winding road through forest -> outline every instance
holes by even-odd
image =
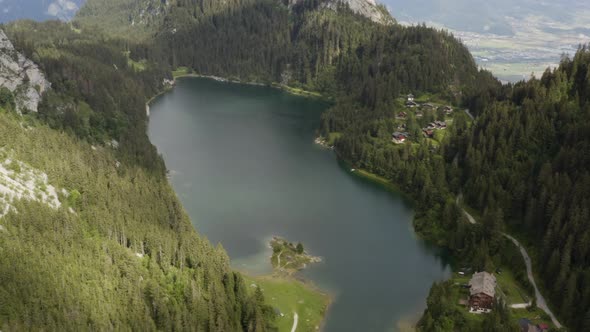
[[[557,328],[561,328],[562,326],[550,309],[547,304],[545,299],[540,292],[535,281],[534,276],[532,269],[532,263],[530,257],[527,252],[525,248],[512,236],[506,233],[502,233],[502,235],[509,239],[516,245],[520,252],[524,260],[527,272],[528,278],[534,288],[537,307],[544,311],[551,319],[553,323]],[[474,217],[468,213],[465,209],[462,208],[463,213],[471,224],[475,224],[477,223]],[[462,195],[457,196],[457,205],[461,201]]]

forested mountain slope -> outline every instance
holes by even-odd
[[[324,115],[323,131],[341,133],[335,144],[340,157],[359,167],[386,177],[414,196],[417,202],[416,230],[427,238],[452,250],[463,266],[470,266],[477,270],[495,271],[501,267],[510,267],[521,284],[528,285],[521,258],[513,254],[514,246],[501,235],[504,231],[515,232],[526,242],[536,257],[538,277],[561,320],[574,330],[584,330],[590,313],[590,265],[588,260],[590,232],[588,228],[590,163],[590,102],[589,85],[590,51],[583,46],[572,59],[565,58],[556,70],[547,72],[540,78],[512,85],[500,86],[482,74],[479,87],[471,92],[465,91],[464,105],[476,105],[477,118],[473,122],[466,114],[456,114],[445,138],[434,145],[417,131],[412,141],[419,144],[392,145],[390,133],[396,130],[395,111],[384,109],[379,113],[366,107],[359,111],[359,105],[339,103]],[[423,321],[423,331],[435,331],[451,321],[455,322],[454,328],[467,328],[469,321],[455,320],[462,316],[444,308],[451,285],[434,287],[429,304],[428,321]],[[457,204],[457,196],[463,197],[466,204],[481,212],[480,224],[470,226]],[[411,135],[418,121],[411,116],[407,123]],[[506,320],[503,314],[495,318]]]
[[[137,73],[124,54],[120,43],[91,33],[79,33],[66,24],[55,22],[42,23],[18,22],[6,27],[17,48],[38,63],[52,85],[45,94],[38,113],[16,115],[11,94],[3,96],[0,108],[0,177],[4,209],[8,192],[14,192],[26,199],[11,199],[9,212],[0,219],[0,324],[1,330],[166,330],[263,331],[271,327],[274,315],[261,294],[248,292],[240,275],[230,270],[228,257],[221,247],[216,248],[197,234],[167,181],[163,162],[147,138],[145,103],[148,96],[161,89],[164,72],[153,68]]]
[[[237,0],[223,1],[201,0],[197,1],[177,0],[144,0],[140,1],[128,0],[89,0],[77,15],[77,21],[82,22],[86,25],[99,28],[110,34],[117,35],[130,35],[142,38],[147,38],[156,33],[162,31],[162,25],[165,19],[179,29],[186,25],[202,23],[206,18],[226,11],[238,9],[258,2],[258,0]],[[275,0],[274,2],[290,8],[297,7],[301,5],[310,4],[335,11],[340,7],[344,6],[348,7],[358,14],[378,23],[391,24],[393,20],[383,5],[377,5],[374,0],[321,0],[317,1],[301,0]]]
[[[224,76],[248,81],[275,82],[317,91],[333,97],[351,94],[372,106],[382,96],[397,96],[401,92],[443,92],[454,100],[460,98],[462,89],[472,84],[478,74],[476,66],[467,49],[449,34],[422,26],[406,27],[395,24],[380,24],[354,11],[347,3],[328,0],[306,1],[259,0],[219,2],[200,1],[192,2],[179,0],[166,5],[167,11],[149,16],[158,20],[159,27],[152,30],[128,22],[111,25],[110,17],[99,14],[110,10],[112,1],[104,2],[90,1],[77,17],[75,24],[93,31],[98,21],[105,19],[99,27],[108,31],[120,29],[129,30],[131,35],[142,34],[149,36],[139,41],[129,37],[127,46],[133,59],[137,61],[145,59],[170,68],[186,67],[200,74]],[[151,6],[149,1],[133,2],[145,6]]]
[[[229,260],[222,248],[215,248],[197,235],[165,178],[154,176],[137,166],[125,166],[118,163],[110,149],[103,147],[94,148],[63,133],[59,133],[26,117],[20,118],[3,109],[0,113],[0,130],[3,152],[10,153],[11,158],[46,172],[51,184],[67,190],[67,194],[58,192],[62,205],[58,210],[39,202],[23,200],[15,204],[16,209],[0,219],[1,228],[0,235],[0,324],[3,330],[129,330],[181,330],[188,326],[198,330],[215,330],[222,331],[261,328],[265,325],[263,303],[248,295],[241,277],[229,269]]]
[[[584,330],[590,315],[590,230],[587,225],[590,218],[590,52],[587,47],[582,47],[572,59],[566,58],[556,70],[547,70],[540,79],[534,79],[514,85],[504,101],[490,103],[472,128],[463,136],[454,138],[447,151],[447,160],[457,157],[459,171],[458,182],[467,202],[482,211],[493,211],[500,216],[492,227],[502,227],[503,222],[511,228],[521,230],[533,244],[538,253],[540,276],[558,313],[575,330]]]

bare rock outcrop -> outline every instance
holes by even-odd
[[[32,61],[16,50],[4,31],[0,30],[0,87],[5,87],[13,93],[15,97],[17,111],[21,112],[26,110],[30,111],[37,112],[39,104],[45,91],[50,88],[50,83],[46,80],[45,76],[38,66]]]
[[[349,6],[351,10],[358,14],[362,15],[370,19],[375,22],[383,24],[389,24],[394,22],[393,18],[388,14],[384,7],[380,7],[375,0],[326,0],[323,5],[327,8],[330,8],[335,10],[339,4],[345,4]],[[290,5],[294,5],[304,0],[290,0],[289,3]]]

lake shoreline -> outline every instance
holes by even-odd
[[[304,294],[298,295],[307,297],[312,296],[317,305],[322,305],[321,311],[311,311],[319,316],[312,324],[319,327],[316,331],[323,331],[326,323],[326,318],[336,297],[335,295],[319,288],[311,281],[300,276],[279,274],[274,273],[261,275],[251,275],[246,272],[238,269],[233,270],[243,275],[245,280],[248,281],[246,287],[251,288],[253,283],[262,284],[263,290],[267,304],[278,306],[273,302],[279,298],[288,298],[288,296],[282,296],[278,293],[289,290],[296,293],[298,288],[302,289],[307,295]],[[310,313],[309,311],[305,312],[298,312],[294,309],[291,309],[299,314],[301,320],[305,319]],[[264,284],[268,284],[279,285],[278,289],[269,290],[264,288]],[[295,305],[299,303],[294,302],[289,305]],[[276,319],[282,319],[281,315]]]
[[[331,101],[332,99],[317,92],[309,91],[274,82],[269,84],[262,83],[254,81],[245,81],[235,80],[213,75],[204,75],[193,73],[182,73],[184,74],[173,75],[173,79],[165,85],[163,89],[155,94],[146,101],[146,114],[149,120],[151,104],[159,97],[173,90],[177,83],[177,79],[190,78],[201,78],[210,79],[219,82],[255,86],[272,88],[280,90],[291,95],[320,100],[325,101]]]
[[[255,86],[266,87],[274,88],[288,93],[292,95],[315,99],[329,101],[332,99],[318,92],[305,90],[303,89],[287,85],[276,82],[265,83],[256,81],[245,81],[237,79],[232,79],[224,77],[213,75],[205,75],[194,73],[183,73],[174,75],[174,83],[176,83],[176,79],[189,78],[205,78],[214,80],[220,82]]]
[[[319,331],[323,331],[328,313],[335,299],[334,295],[321,289],[310,280],[301,276],[296,272],[288,274],[280,274],[276,271],[269,275],[259,275],[251,274],[245,271],[235,268],[231,269],[245,276],[246,278],[254,280],[265,280],[279,283],[282,282],[292,284],[294,288],[298,285],[302,287],[319,298],[323,298],[325,304],[323,310],[320,312],[321,318],[319,322]],[[146,114],[149,122],[150,116],[150,106],[160,97],[170,92],[176,87],[177,79],[190,78],[202,78],[209,79],[220,82],[275,88],[293,95],[309,97],[305,95],[295,93],[291,90],[282,88],[278,85],[274,85],[269,86],[261,83],[251,82],[246,82],[234,81],[214,76],[208,76],[196,74],[185,74],[174,76],[174,79],[165,85],[163,89],[151,97],[146,102]],[[265,297],[268,301],[268,297],[265,293]],[[268,262],[271,266],[273,262]]]
[[[319,288],[309,279],[298,273],[294,273],[292,277],[274,274],[269,275],[257,276],[255,274],[245,273],[238,268],[232,268],[237,271],[250,278],[262,278],[268,280],[274,280],[278,282],[292,282],[304,286],[308,289],[321,295],[328,296],[329,300],[325,308],[322,312],[321,327],[324,328],[329,320],[326,319],[331,311],[332,304],[335,302],[336,295],[328,293]],[[369,181],[387,191],[403,196],[405,202],[415,202],[410,196],[389,180],[369,172],[361,169],[350,172],[351,168],[346,162],[336,154],[339,165],[347,170],[348,175],[352,175],[365,181]],[[191,78],[205,78],[213,81],[240,84],[257,86],[272,87],[264,84],[235,81],[227,80],[219,77],[211,76],[207,76],[196,74],[185,74],[183,75],[175,75],[175,79],[174,83],[177,83],[176,79]],[[176,86],[174,84],[167,87],[148,101],[147,106],[155,101],[160,96],[172,90]],[[291,95],[301,96],[301,94],[296,93],[275,86],[273,87],[284,91]],[[412,234],[419,235],[419,232],[413,231]],[[415,314],[421,315],[420,310]],[[420,241],[425,240],[420,236]],[[412,220],[409,225],[413,225]]]

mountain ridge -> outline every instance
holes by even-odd
[[[129,34],[143,38],[147,38],[161,30],[162,26],[168,28],[172,25],[183,25],[189,23],[201,22],[204,18],[221,13],[224,11],[264,2],[264,0],[232,0],[221,2],[209,0],[202,0],[196,4],[185,0],[143,0],[139,1],[127,0],[88,0],[75,17],[73,21],[80,21],[87,25],[98,27],[113,35]],[[269,3],[286,6],[291,9],[303,6],[312,6],[319,9],[329,9],[336,12],[343,8],[348,8],[354,13],[380,24],[393,24],[395,21],[384,6],[379,4],[373,0],[319,0],[315,1],[297,0],[270,0]],[[173,15],[174,20],[168,20]],[[179,15],[180,12],[186,12]]]

